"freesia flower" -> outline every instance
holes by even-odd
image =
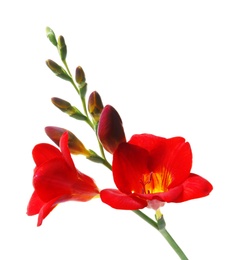
[[[112,168],[114,181],[118,189],[105,189],[101,191],[100,195],[103,202],[116,209],[134,210],[141,209],[145,207],[149,207],[156,210],[163,206],[165,202],[181,202],[206,196],[210,193],[213,187],[207,180],[196,174],[191,173],[192,161],[192,152],[189,144],[183,137],[176,137],[167,139],[149,134],[141,134],[139,135],[134,135],[129,142],[121,142],[113,154],[113,159]]]
[[[29,216],[38,214],[38,221],[37,226],[41,225],[43,220],[59,203],[67,201],[78,201],[85,202],[93,198],[99,194],[99,191],[93,179],[77,170],[72,160],[68,146],[68,134],[66,131],[61,137],[59,144],[61,151],[50,144],[42,143],[35,146],[32,152],[33,158],[36,164],[34,171],[33,181],[34,191],[30,199],[27,209],[27,213]]]

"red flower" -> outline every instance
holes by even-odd
[[[150,207],[156,210],[166,202],[181,202],[206,196],[210,193],[213,188],[211,184],[205,179],[196,174],[190,173],[192,162],[192,152],[189,144],[183,137],[176,137],[168,139],[148,134],[143,134],[139,135],[134,135],[129,142],[120,144],[113,155],[113,161],[112,168],[114,181],[118,189],[106,189],[101,191],[101,198],[103,202],[116,209],[136,210],[146,207]]]
[[[49,144],[42,143],[35,146],[32,152],[36,166],[34,170],[33,185],[35,189],[32,195],[27,208],[27,213],[29,216],[39,214],[37,226],[41,225],[43,220],[56,206],[59,203],[72,200],[75,201],[87,201],[99,194],[99,191],[93,180],[88,176],[80,172],[76,169],[70,154],[68,146],[68,133],[65,131],[60,140],[60,147],[61,151]]]

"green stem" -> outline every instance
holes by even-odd
[[[69,75],[72,77],[72,75],[68,67],[66,60],[62,60],[63,63]]]
[[[169,244],[177,254],[180,258],[182,260],[188,260],[188,259],[184,253],[172,237],[168,232],[165,227],[165,222],[163,216],[159,219],[156,222],[150,218],[145,214],[139,210],[134,210],[133,212],[136,214],[152,226],[159,231]]]

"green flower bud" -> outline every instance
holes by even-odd
[[[72,107],[70,103],[62,99],[55,97],[54,96],[51,100],[53,104],[63,112],[72,117],[79,120],[84,120],[88,119],[75,107],[73,105]]]
[[[91,93],[88,100],[88,110],[92,117],[96,122],[99,122],[100,116],[101,113],[104,107],[100,96],[96,91],[95,91]]]
[[[47,27],[46,28],[46,34],[51,43],[57,47],[57,41],[55,35],[55,34],[51,28]]]
[[[46,64],[56,75],[57,76],[63,79],[71,82],[72,80],[71,78],[63,68],[53,61],[49,59],[49,60],[46,61]]]
[[[63,61],[66,59],[67,51],[67,47],[65,43],[64,37],[63,36],[59,36],[58,40],[58,44],[57,48],[58,46],[58,51],[60,56]]]

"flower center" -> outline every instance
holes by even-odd
[[[148,174],[144,174],[143,176],[143,180],[141,180],[141,183],[143,187],[143,193],[147,194],[151,194],[155,193],[164,192],[168,191],[168,187],[172,180],[171,174],[165,169],[164,169],[161,171],[156,173],[152,172],[151,172]]]

